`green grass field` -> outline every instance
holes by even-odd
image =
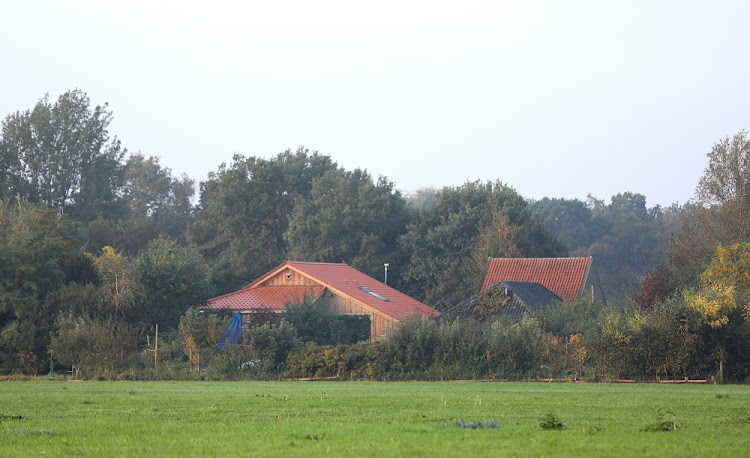
[[[45,455],[284,455],[437,455],[442,456],[481,455],[734,456],[750,456],[750,386],[732,386],[441,382],[0,382],[0,456]],[[567,428],[547,431],[539,425],[543,417],[552,412]],[[644,426],[658,421],[678,429],[658,432],[644,431]],[[456,423],[482,422],[495,428],[465,429]]]

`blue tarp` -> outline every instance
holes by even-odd
[[[222,352],[227,345],[239,344],[242,336],[241,323],[241,314],[238,310],[228,324],[225,332],[219,340],[217,347]]]

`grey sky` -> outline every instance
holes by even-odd
[[[110,128],[130,150],[160,157],[162,164],[199,180],[237,153],[267,157],[300,144],[329,155],[346,169],[366,168],[374,175],[385,175],[406,192],[425,186],[459,185],[473,179],[502,179],[527,197],[585,197],[589,193],[606,200],[618,191],[645,193],[651,206],[690,199],[707,160],[705,156],[715,141],[750,126],[750,26],[750,1],[390,1],[367,2],[347,1],[82,1],[0,0],[0,116],[29,108],[48,91],[53,99],[66,90],[79,87],[97,104],[108,102],[116,118]]]

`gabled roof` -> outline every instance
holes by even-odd
[[[591,265],[591,257],[585,258],[490,258],[480,290],[484,290],[493,284],[502,281],[527,282],[534,282],[539,283],[563,299],[577,299],[581,297]]]
[[[561,298],[539,283],[529,282],[504,281],[499,283],[503,286],[507,287],[512,294],[513,298],[519,301],[525,305],[531,310],[535,311],[558,302],[562,302]]]
[[[256,291],[261,289],[263,295],[278,297],[284,292],[283,288],[307,288],[303,286],[265,286],[264,282],[287,268],[291,269],[310,279],[314,289],[315,297],[326,289],[341,296],[347,296],[382,313],[398,320],[411,316],[425,317],[440,315],[434,309],[362,273],[344,263],[324,263],[287,261],[259,278],[241,290],[230,294],[209,300],[210,307],[214,308],[214,303],[223,303],[230,304],[234,301],[244,301],[248,303],[256,303]],[[231,299],[226,297],[236,295],[239,299]]]
[[[236,311],[269,310],[278,311],[284,311],[287,304],[298,303],[307,298],[314,300],[326,289],[322,286],[288,285],[290,286],[259,286],[251,289],[247,288],[208,300],[209,307],[213,309],[228,309]]]
[[[411,316],[425,317],[439,315],[439,313],[430,307],[386,285],[343,263],[322,263],[289,261],[279,267],[289,266],[317,280],[334,292],[342,293],[370,306],[398,320]]]
[[[479,321],[485,321],[497,317],[505,317],[520,318],[525,314],[531,311],[539,311],[549,306],[562,301],[562,299],[540,284],[532,282],[516,282],[506,281],[493,284],[461,303],[447,310],[441,315],[441,319],[462,317],[467,318],[473,318]]]

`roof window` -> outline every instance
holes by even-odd
[[[372,290],[365,286],[359,286],[359,290],[360,289],[384,301],[385,302],[390,302],[390,300],[372,291]]]

